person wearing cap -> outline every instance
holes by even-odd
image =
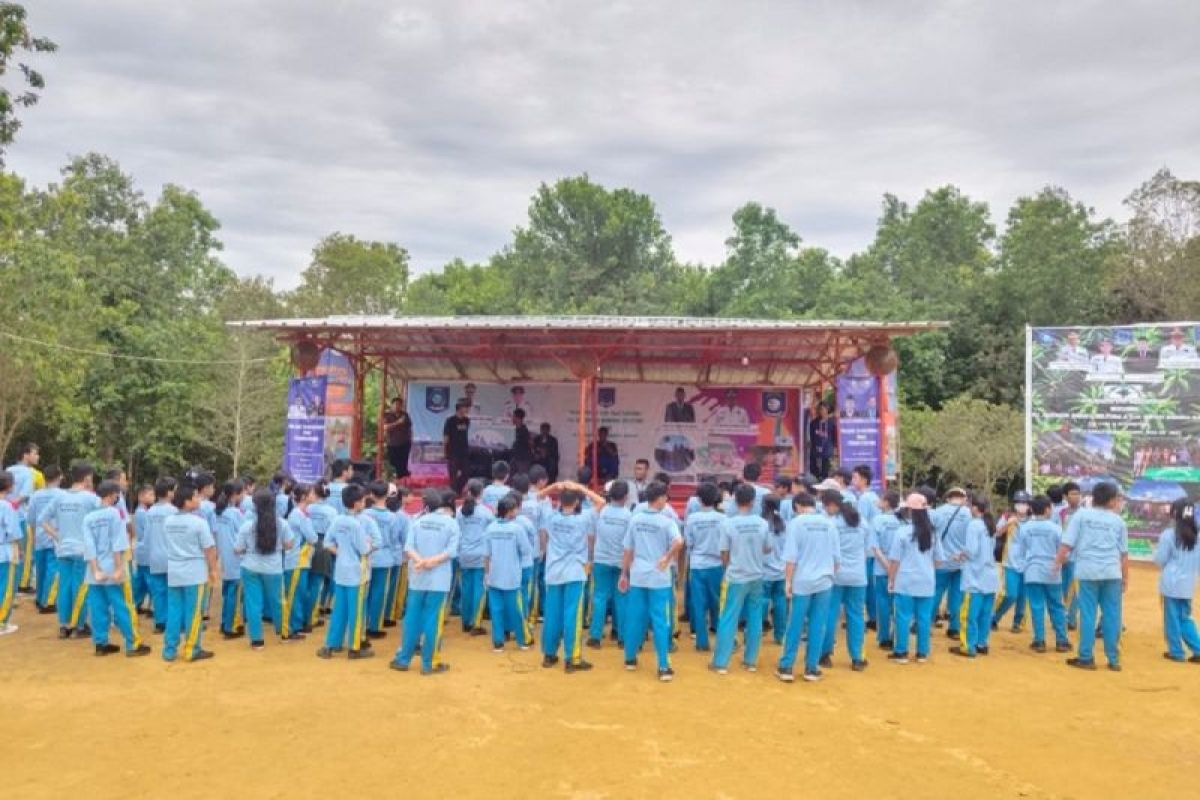
[[[992,619],[992,628],[996,629],[1010,608],[1015,608],[1011,632],[1016,633],[1021,632],[1027,604],[1024,581],[1024,565],[1021,560],[1020,551],[1013,544],[1021,525],[1028,520],[1032,498],[1028,492],[1018,491],[1013,496],[1011,512],[1000,525],[1001,559],[1004,569],[1004,585],[1000,600]]]
[[[1089,373],[1101,375],[1124,375],[1123,360],[1118,356],[1112,354],[1113,344],[1110,339],[1106,338],[1100,341],[1098,354],[1091,357],[1089,364]]]
[[[936,534],[931,520],[926,497],[919,492],[912,492],[905,501],[908,517],[907,523],[897,531],[889,553],[889,589],[894,595],[896,610],[896,630],[893,651],[887,658],[897,664],[909,664],[908,648],[909,638],[914,618],[916,626],[916,660],[922,664],[930,656],[930,641],[936,584],[935,571],[937,566],[946,561],[940,538]]]
[[[943,552],[951,554],[963,552],[966,546],[966,531],[972,515],[967,507],[967,492],[958,486],[945,493],[943,505],[930,512],[930,518]],[[952,561],[937,569],[934,608],[935,619],[945,597],[947,614],[947,636],[952,639],[960,639],[963,594],[961,586],[962,562]]]
[[[1175,326],[1169,333],[1170,342],[1160,348],[1159,359],[1160,366],[1168,366],[1173,362],[1200,360],[1195,345],[1185,343],[1183,330]]]
[[[1060,545],[1056,561],[1059,567],[1074,555],[1079,586],[1080,625],[1077,655],[1067,661],[1069,666],[1090,670],[1095,670],[1093,651],[1096,634],[1097,610],[1100,614],[1104,648],[1110,671],[1120,671],[1119,644],[1122,622],[1122,596],[1128,585],[1128,530],[1118,511],[1121,500],[1119,488],[1114,483],[1102,482],[1093,487],[1091,508],[1082,508],[1073,516]]]

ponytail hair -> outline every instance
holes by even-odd
[[[920,552],[927,552],[932,548],[934,532],[932,523],[930,519],[928,509],[922,508],[920,509],[910,509],[910,521],[914,531],[914,537],[918,545]]]
[[[461,512],[464,517],[471,517],[474,513],[482,493],[484,487],[482,482],[478,479],[471,479],[466,483],[463,501],[461,507]]]
[[[980,516],[984,523],[987,530],[988,536],[994,538],[996,534],[996,521],[990,507],[990,503],[986,497],[980,494],[976,494],[971,497],[970,503],[973,508],[979,512]]]
[[[256,516],[255,523],[255,551],[260,554],[267,555],[275,553],[278,540],[278,534],[276,504],[274,492],[267,487],[256,491],[253,496],[253,505]]]
[[[763,509],[762,516],[767,521],[769,529],[773,534],[780,534],[786,529],[786,525],[783,520],[780,513],[780,498],[772,495],[767,495],[763,501]]]
[[[233,480],[223,484],[218,494],[214,503],[215,515],[220,516],[231,505],[233,497],[243,491],[243,486],[240,480]]]
[[[1187,498],[1180,498],[1173,503],[1171,509],[1173,520],[1176,541],[1182,549],[1190,551],[1196,547],[1198,533],[1195,515],[1195,504]]]
[[[849,527],[854,528],[858,527],[861,522],[861,516],[855,504],[849,501],[844,501],[841,506],[841,515]]]

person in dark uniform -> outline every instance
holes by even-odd
[[[510,464],[513,474],[527,473],[532,462],[533,450],[531,434],[526,424],[526,413],[524,409],[518,407],[512,413],[512,420],[514,427],[514,440],[511,451]]]
[[[411,474],[408,467],[412,443],[412,420],[404,408],[402,397],[397,397],[392,399],[392,408],[384,414],[384,426],[387,439],[387,460],[392,467],[396,479],[403,479]]]
[[[686,402],[686,390],[682,387],[675,389],[675,400],[666,406],[664,417],[665,423],[695,423],[695,411],[691,403]]]
[[[809,463],[810,471],[819,481],[829,477],[836,433],[833,420],[830,415],[830,408],[824,403],[819,403],[816,407],[816,414],[809,422]]]
[[[461,493],[469,476],[469,456],[470,400],[460,399],[456,404],[454,415],[446,419],[443,431],[443,441],[450,485],[456,493]]]
[[[542,422],[539,434],[533,438],[533,462],[545,468],[550,483],[556,483],[558,478],[560,457],[559,450],[559,443],[556,437],[551,434],[551,424]]]

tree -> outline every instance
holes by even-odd
[[[777,319],[805,316],[820,306],[820,290],[834,275],[834,262],[826,251],[815,249],[801,249],[801,238],[788,226],[777,218],[775,210],[751,201],[733,214],[734,234],[726,240],[727,256],[724,262],[711,273],[709,284],[712,306],[719,316],[761,317]]]
[[[552,186],[542,184],[530,203],[528,225],[515,231],[513,243],[495,258],[493,263],[507,274],[516,294],[517,308],[527,313],[619,313],[632,314],[661,313],[671,305],[667,284],[675,277],[671,241],[649,196],[626,189],[607,190],[584,176],[559,180]]]
[[[518,307],[516,296],[511,285],[510,276],[496,264],[468,264],[460,259],[455,259],[444,266],[440,272],[425,273],[412,282],[405,296],[404,313],[411,315],[495,315],[517,313]]]
[[[33,36],[27,24],[25,7],[15,3],[0,3],[0,77],[6,76],[17,52],[48,53],[57,50],[57,45],[48,38]],[[43,76],[31,66],[20,60],[16,65],[21,75],[21,87],[15,94],[6,87],[0,85],[0,167],[5,163],[3,157],[6,148],[14,139],[22,123],[17,117],[17,109],[30,107],[36,104],[45,85]]]
[[[302,274],[301,284],[289,298],[288,305],[294,313],[315,315],[394,314],[401,308],[409,278],[409,256],[405,249],[396,244],[361,240],[351,235],[334,233],[321,240],[314,249],[310,265]]]
[[[1192,319],[1200,305],[1200,205],[1200,181],[1180,181],[1165,167],[1134,191],[1124,202],[1133,214],[1126,228],[1126,250],[1113,266],[1110,275],[1110,283],[1117,297],[1118,321],[1164,321]]]

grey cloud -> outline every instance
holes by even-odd
[[[1121,198],[1162,164],[1193,177],[1200,171],[1200,119],[1192,102],[1199,72],[1200,4],[1170,2],[845,2],[841,3],[583,2],[186,2],[176,3],[58,1],[30,7],[34,28],[60,42],[60,52],[41,61],[49,86],[9,156],[10,167],[40,182],[53,179],[68,154],[96,150],[116,157],[150,194],[167,181],[194,188],[222,222],[226,261],[242,273],[264,273],[292,286],[317,238],[334,230],[400,242],[421,271],[455,258],[482,260],[505,243],[538,183],[585,171],[604,184],[631,186],[655,198],[681,258],[712,263],[721,259],[733,209],[751,198],[771,205],[811,243],[845,256],[870,242],[884,191],[915,200],[923,190],[949,181],[990,204],[999,224],[1013,198],[1058,183],[1105,215],[1121,216]]]

